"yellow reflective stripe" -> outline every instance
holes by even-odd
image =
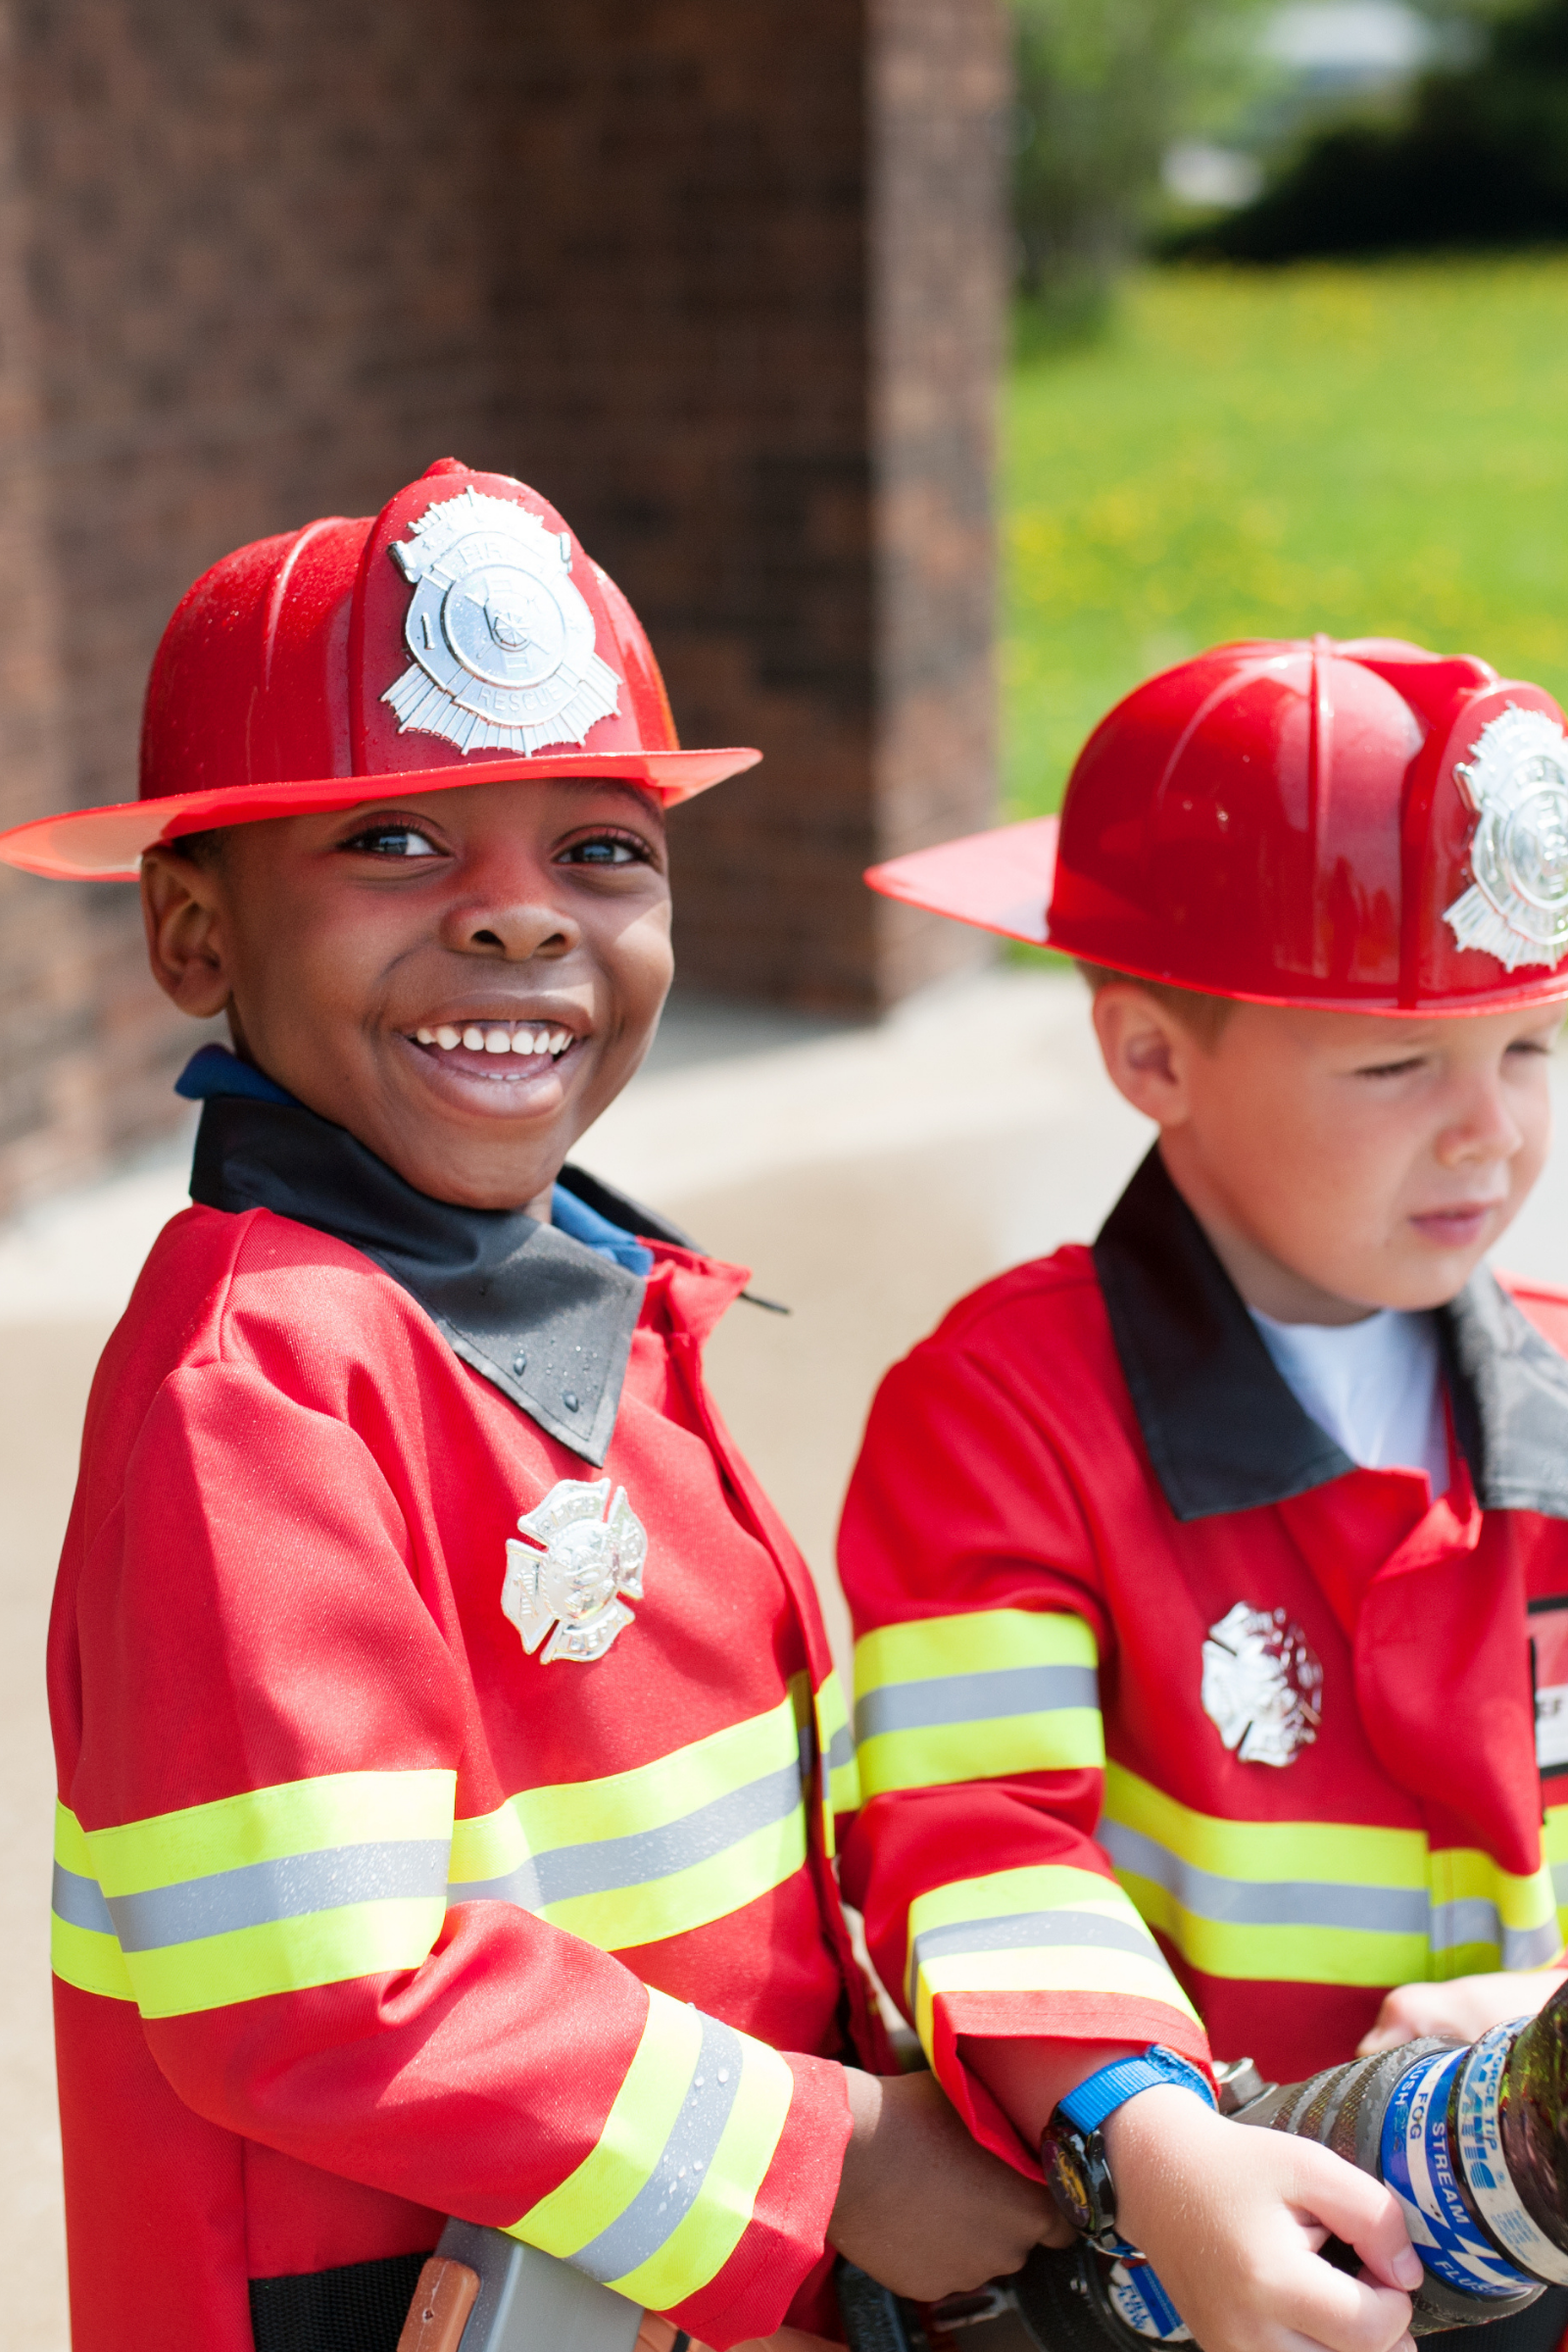
[[[1302,1925],[1239,1925],[1195,1915],[1169,1889],[1137,1873],[1118,1867],[1118,1877],[1149,1924],[1161,1930],[1191,1965],[1207,1975],[1238,1980],[1298,1982],[1378,1986],[1427,1978],[1431,1947],[1425,1936],[1402,1936],[1375,1930],[1318,1929]]]
[[[1431,1853],[1432,1960],[1429,1974],[1446,1979],[1501,1968],[1512,1971],[1547,1965],[1559,1955],[1562,1940],[1549,1863],[1544,1858],[1541,1868],[1529,1876],[1509,1875],[1479,1849],[1442,1848]]]
[[[868,1692],[891,1684],[1035,1665],[1097,1665],[1099,1652],[1088,1623],[1074,1614],[1009,1609],[961,1613],[893,1624],[863,1636],[855,1646],[855,1684],[857,1702]]]
[[[1002,1917],[1061,1913],[1121,1919],[1140,1946],[1154,1948],[1144,1927],[1113,1880],[1101,1873],[1067,1864],[1026,1866],[949,1883],[914,1897],[909,1910],[910,1941],[929,1931]]]
[[[606,1951],[622,1951],[683,1934],[727,1916],[787,1881],[807,1860],[805,1806],[798,1799],[794,1811],[780,1821],[768,1824],[710,1858],[645,1885],[569,1897],[543,1906],[539,1916]]]
[[[1337,1823],[1240,1821],[1195,1812],[1113,1761],[1105,1766],[1104,1817],[1146,1834],[1193,1865],[1237,1879],[1267,1883],[1286,1878],[1378,1886],[1427,1887],[1427,1841],[1421,1831]]]
[[[148,2018],[183,2015],[280,1993],[335,1984],[373,1974],[417,1969],[428,1957],[446,1917],[444,1895],[368,1902],[246,1928],[172,1947],[124,1955],[139,2010]]]
[[[569,2257],[596,2237],[630,2202],[651,2177],[686,2099],[701,2041],[701,2022],[695,2010],[650,1986],[648,2013],[640,2041],[593,2150],[567,2178],[507,2229],[510,2233],[557,2257]]]
[[[666,2309],[694,2293],[723,2267],[746,2230],[786,2121],[793,2089],[790,2070],[776,2051],[651,1988],[643,2034],[594,2149],[564,2181],[509,2228],[511,2233],[569,2261],[639,2304]]]
[[[608,2281],[633,2301],[653,2310],[667,2310],[715,2278],[735,2249],[753,2218],[758,2195],[783,2132],[793,2093],[793,2078],[783,2058],[774,2049],[744,2036],[741,2087],[695,2203],[662,2246],[638,2267]]]
[[[1507,1874],[1480,1849],[1437,1848],[1431,1854],[1431,1888],[1434,1905],[1482,1900],[1494,1905],[1506,1928],[1527,1930],[1551,1919],[1554,1911],[1550,1868],[1544,1860],[1540,1870],[1529,1876]]]
[[[334,1775],[264,1788],[87,1835],[62,1810],[55,1899],[63,1972],[99,1985],[119,1981],[109,1944],[117,1941],[131,1984],[147,2015],[172,2014],[423,1963],[451,1901],[507,1899],[612,1951],[660,1940],[726,1916],[784,1883],[805,1865],[807,1843],[800,1758],[812,1708],[807,1676],[775,1707],[630,1772],[523,1793],[486,1818],[453,1825],[454,1773],[443,1770]]]
[[[487,1816],[456,1823],[452,1845],[451,1900],[510,1900],[608,1950],[621,1950],[680,1934],[729,1915],[792,1877],[806,1859],[806,1821],[801,1773],[802,1726],[809,1722],[809,1688],[801,1676],[798,1688],[765,1714],[729,1727],[645,1766],[598,1780],[523,1791]]]
[[[77,1989],[115,1999],[134,2002],[135,1994],[118,1940],[111,1935],[81,1929],[55,1914],[51,1918],[51,1973]]]
[[[862,1796],[1027,1772],[1099,1767],[1104,1757],[1098,1699],[1096,1643],[1088,1624],[1074,1615],[1008,1609],[966,1613],[889,1626],[861,1638],[856,1651],[856,1728]]]
[[[1543,1859],[1551,1879],[1559,1936],[1568,1943],[1568,1802],[1549,1806],[1545,1809],[1543,1831]]]
[[[94,1876],[86,1838],[74,1813],[57,1801],[55,1810],[54,1868],[51,1906],[51,1971],[78,1989],[117,1999],[135,1999],[112,1919]]]
[[[55,1811],[54,1869],[51,1901],[51,1968],[54,1975],[76,1988],[114,1999],[133,2000],[134,1996],[111,1916],[93,1873],[87,1840],[74,1813],[57,1801]]]
[[[1496,1968],[1523,1969],[1546,1964],[1559,1941],[1548,1867],[1527,1877],[1511,1876],[1477,1849],[1429,1849],[1423,1832],[1367,1825],[1302,1822],[1242,1822],[1197,1813],[1113,1763],[1107,1767],[1101,1841],[1144,1918],[1166,1935],[1192,1965],[1207,1974],[1241,1980],[1328,1983],[1373,1986]]]
[[[450,1838],[457,1776],[450,1770],[433,1768],[399,1772],[354,1772],[281,1784],[87,1834],[93,1871],[108,1898],[312,1852],[373,1842]]]
[[[85,1834],[74,1813],[57,1799],[55,1809],[54,1858],[57,1864],[76,1875],[86,1877],[96,1877]]]
[[[453,1879],[476,1879],[496,1875],[488,1847],[480,1868],[480,1848],[468,1841],[500,1835],[514,1841],[501,1869],[557,1847],[595,1843],[669,1825],[705,1803],[799,1757],[794,1697],[786,1695],[773,1709],[721,1730],[650,1763],[622,1773],[520,1792],[496,1814],[457,1825],[454,1838]],[[516,1835],[500,1825],[510,1811]]]
[[[52,1940],[56,1973],[81,1988],[135,2001],[147,2017],[174,2016],[371,1974],[416,1968],[428,1955],[444,1921],[454,1773],[423,1769],[405,1773],[353,1773],[277,1786],[99,1831],[85,1832],[69,1808],[57,1807]]]
[[[836,1850],[835,1817],[852,1814],[858,1809],[860,1798],[858,1764],[843,1691],[836,1670],[831,1668],[815,1694],[816,1737],[823,1769],[823,1834],[827,1855],[831,1858]]]
[[[1016,1869],[951,1883],[916,1898],[910,1908],[907,1952],[908,1996],[917,2031],[930,2056],[934,2000],[940,1996],[975,1992],[1107,1992],[1164,2004],[1190,2019],[1195,2013],[1141,1918],[1114,1880],[1064,1864]]]
[[[1556,1880],[1556,1890],[1563,1900],[1568,1900],[1568,1799],[1561,1804],[1548,1804],[1540,1838],[1540,1850],[1546,1865],[1564,1874]]]

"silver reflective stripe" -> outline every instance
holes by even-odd
[[[786,1820],[802,1806],[801,1773],[794,1761],[738,1789],[724,1793],[670,1824],[619,1838],[557,1848],[529,1858],[503,1878],[452,1884],[448,1901],[506,1900],[535,1912],[562,1900],[649,1884],[723,1853],[760,1829]]]
[[[1453,1898],[1430,1908],[1430,1935],[1434,1949],[1446,1950],[1465,1944],[1500,1945],[1502,1937],[1502,1925],[1496,1905],[1486,1897]]]
[[[862,1743],[881,1734],[1068,1708],[1097,1708],[1100,1700],[1096,1668],[1071,1664],[1018,1667],[891,1684],[861,1695],[855,1708],[855,1737]]]
[[[1503,1929],[1499,1941],[1504,1971],[1538,1968],[1556,1960],[1563,1947],[1563,1937],[1559,1925],[1554,1921],[1543,1923],[1530,1930]]]
[[[156,1889],[108,1898],[107,1907],[122,1949],[128,1953],[164,1948],[234,1931],[370,1901],[443,1896],[451,1848],[447,1839],[372,1841],[252,1864]]]
[[[1435,1951],[1447,1951],[1463,1945],[1494,1946],[1500,1951],[1505,1972],[1542,1966],[1556,1956],[1561,1946],[1561,1931],[1554,1920],[1524,1930],[1504,1928],[1497,1906],[1487,1897],[1456,1898],[1431,1907],[1431,1943]]]
[[[111,1935],[115,1933],[114,1921],[96,1881],[74,1873],[56,1862],[53,1874],[52,1910],[65,1922],[79,1929]]]
[[[572,2265],[603,2283],[624,2277],[657,2252],[690,2210],[702,2188],[736,2097],[744,2062],[742,2039],[730,2027],[705,2015],[699,2051],[687,2095],[652,2174],[637,2194],[606,2230],[570,2258]]]
[[[1143,1835],[1111,1821],[1102,1821],[1096,1837],[1116,1867],[1139,1875],[1165,1888],[1193,1915],[1217,1922],[1348,1930],[1426,1936],[1430,1911],[1428,1891],[1325,1882],[1258,1882],[1231,1879],[1198,1868]]]
[[[830,1774],[852,1764],[856,1751],[855,1740],[848,1726],[843,1724],[834,1734],[828,1748],[825,1767]]]
[[[945,1955],[1048,1946],[1090,1947],[1127,1951],[1146,1959],[1158,1953],[1150,1932],[1131,1921],[1092,1911],[1062,1907],[1054,1910],[1003,1916],[982,1920],[950,1923],[925,1930],[915,1936],[910,1954],[907,1989],[909,2009],[915,2008],[919,1972],[929,1960]]]

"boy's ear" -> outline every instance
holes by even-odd
[[[144,856],[141,872],[141,896],[151,972],[161,988],[181,1010],[197,1018],[211,1018],[226,1009],[232,990],[225,960],[221,883],[218,871],[155,847]]]
[[[1133,983],[1110,982],[1097,990],[1091,1015],[1106,1071],[1119,1093],[1134,1106],[1164,1129],[1183,1125],[1190,1114],[1188,1071],[1193,1055],[1202,1050],[1194,1035],[1166,1006]]]

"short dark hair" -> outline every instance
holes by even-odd
[[[1111,983],[1129,984],[1144,991],[1168,1009],[1206,1051],[1214,1048],[1239,1000],[1174,984],[1147,979],[1132,973],[1075,958],[1077,968],[1094,995]]]
[[[218,827],[196,831],[181,835],[163,845],[170,853],[188,859],[206,871],[221,865],[228,834],[232,831],[232,827]]]

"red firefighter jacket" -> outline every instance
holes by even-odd
[[[61,1790],[53,1944],[75,2352],[249,2352],[256,2345],[394,2343],[417,2268],[449,2213],[511,2230],[722,2347],[795,2317],[823,2327],[823,2233],[850,2127],[840,2064],[864,2022],[822,1831],[828,1772],[850,1754],[809,1575],[721,1429],[701,1381],[701,1343],[745,1277],[656,1236],[646,1281],[551,1226],[428,1201],[341,1131],[292,1103],[212,1101],[204,1113],[191,1207],[162,1234],[97,1374],[54,1612],[49,1671]],[[628,1225],[631,1206],[568,1171],[573,1188]]]
[[[864,1908],[871,1956],[916,2026],[938,2075],[983,2139],[1027,2170],[1033,2163],[957,2050],[963,2035],[1160,2041],[1200,2061],[1249,2056],[1282,2082],[1348,2057],[1394,1984],[1550,1962],[1562,1946],[1568,1857],[1568,1367],[1543,1331],[1568,1342],[1568,1300],[1477,1277],[1441,1319],[1453,1429],[1451,1488],[1434,1502],[1423,1472],[1358,1469],[1299,1406],[1156,1153],[1141,1169],[1093,1249],[1068,1248],[983,1287],[886,1377],[843,1515],[840,1563],[858,1633],[856,1716],[863,1808],[845,1845],[845,1891]]]

